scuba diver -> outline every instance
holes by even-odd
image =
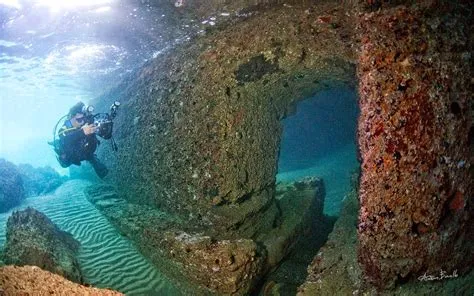
[[[116,116],[116,112],[120,103],[116,101],[110,108],[111,114],[104,113],[92,114],[93,110],[93,106],[86,106],[83,102],[79,102],[69,109],[69,113],[60,120],[55,128],[53,142],[50,142],[54,147],[60,165],[64,168],[68,167],[73,164],[80,166],[82,161],[87,161],[91,164],[99,178],[103,179],[108,173],[107,167],[99,160],[95,154],[96,148],[100,143],[96,136],[97,135],[105,139],[112,139],[112,147],[115,152],[117,147],[112,137],[112,132],[113,120]],[[58,132],[59,139],[56,139],[56,129],[59,123],[65,117],[67,118]]]

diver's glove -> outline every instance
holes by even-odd
[[[82,129],[83,131],[86,136],[89,135],[93,134],[97,131],[98,127],[94,125],[90,124],[87,124],[82,127]]]

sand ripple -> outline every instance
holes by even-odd
[[[165,279],[163,275],[139,253],[130,241],[120,235],[116,230],[84,196],[83,191],[90,183],[78,180],[74,180],[66,183],[57,190],[55,194],[27,199],[25,203],[17,209],[31,206],[44,213],[63,230],[72,234],[81,244],[78,258],[86,281],[99,288],[110,288],[124,293],[128,295],[179,295],[180,293]],[[0,245],[5,244],[5,225],[10,213],[0,214]]]

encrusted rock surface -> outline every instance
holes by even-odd
[[[358,227],[360,244],[359,259],[370,282],[381,288],[394,286],[397,281],[402,282],[414,279],[425,273],[438,274],[441,268],[449,274],[457,270],[458,274],[469,270],[474,265],[474,217],[473,132],[474,104],[472,99],[473,81],[468,73],[472,73],[472,6],[454,3],[423,2],[413,6],[402,6],[360,15],[361,50],[358,69],[360,97],[359,144],[362,161],[362,171],[360,189],[361,208]]]
[[[327,242],[319,251],[308,268],[308,273],[305,283],[299,287],[297,296],[334,295],[396,296],[411,295],[471,295],[474,290],[474,270],[463,276],[457,275],[453,277],[454,273],[448,273],[444,270],[431,274],[424,274],[414,281],[397,286],[394,290],[381,291],[367,284],[361,268],[358,263],[357,252],[358,243],[357,238],[357,222],[359,207],[356,187],[354,183],[354,190],[345,197],[341,213]],[[441,278],[440,272],[445,272],[446,277]],[[428,276],[432,276],[431,281]]]
[[[267,250],[268,254],[268,268],[274,268],[289,252],[293,251],[294,247],[300,239],[305,239],[306,235],[313,230],[319,235],[322,227],[319,223],[323,220],[323,215],[325,191],[323,180],[315,177],[305,177],[297,181],[291,182],[284,182],[277,184],[276,195],[277,203],[280,214],[273,227],[267,232],[256,237],[255,240],[263,243]]]
[[[281,226],[266,235],[264,243],[269,251],[269,261],[273,253],[283,252],[284,258],[279,260],[277,266],[272,265],[272,271],[267,275],[261,289],[262,295],[294,295],[298,287],[304,282],[307,275],[307,268],[320,247],[326,242],[328,235],[331,231],[334,224],[335,218],[322,215],[325,193],[323,180],[315,177],[308,177],[292,182],[278,182],[276,192],[276,197],[279,202],[279,207],[283,213]],[[276,242],[273,246],[270,242]]]
[[[35,168],[28,164],[18,164],[18,169],[22,176],[25,191],[27,196],[36,196],[46,194],[51,192],[60,186],[67,178],[67,177],[59,175],[60,174],[50,167],[41,167]]]
[[[335,3],[303,3],[258,9],[243,22],[208,30],[205,35],[153,59],[131,78],[98,101],[104,108],[117,99],[123,102],[122,112],[116,119],[116,139],[121,149],[116,155],[102,148],[100,157],[110,168],[109,179],[129,201],[160,209],[159,221],[176,232],[198,237],[211,237],[215,242],[254,239],[270,231],[281,217],[274,187],[282,128],[280,120],[293,111],[294,103],[324,88],[355,83],[358,76],[361,112],[358,129],[362,168],[360,195],[361,207],[358,224],[360,247],[358,255],[364,275],[379,288],[389,288],[425,273],[434,274],[440,270],[465,272],[473,266],[473,173],[472,80],[470,76],[472,60],[472,9],[462,3],[422,1],[411,6],[399,5],[406,1],[358,1],[365,8],[375,12],[365,12]],[[132,227],[124,220],[133,214],[111,214],[123,228]],[[156,234],[156,238],[134,238],[145,245],[158,241],[164,234]],[[138,232],[150,229],[149,224],[141,222],[133,226]]]
[[[319,251],[308,268],[308,275],[304,284],[299,288],[298,295],[354,295],[353,292],[361,289],[362,283],[362,272],[357,261],[357,233],[356,228],[359,204],[357,198],[357,193],[354,189],[344,200],[340,215],[334,226],[333,230],[330,234],[328,240],[325,244]]]
[[[87,197],[122,233],[135,241],[140,251],[149,257],[166,275],[170,276],[181,290],[186,293],[208,294],[212,292],[220,294],[241,294],[252,289],[260,278],[265,265],[266,253],[264,249],[253,241],[248,239],[228,240],[216,240],[201,233],[187,233],[180,230],[180,221],[164,212],[150,206],[128,203],[115,194],[112,187],[105,185],[90,186]]]
[[[21,203],[21,202],[26,196],[21,175],[16,166],[12,163],[0,158],[0,212],[6,212],[11,208]]]
[[[282,129],[281,120],[295,110],[295,102],[321,90],[339,85],[355,86],[355,48],[351,46],[352,16],[338,3],[324,3],[317,5],[303,3],[292,6],[280,4],[260,9],[242,21],[215,30],[151,61],[130,80],[96,102],[97,109],[107,108],[114,99],[122,102],[121,112],[115,122],[115,138],[120,148],[116,154],[105,148],[98,152],[111,171],[107,181],[117,186],[120,194],[130,202],[158,208],[166,219],[162,221],[171,233],[186,233],[192,236],[207,237],[216,242],[260,239],[284,219],[275,198],[275,180]],[[287,252],[286,246],[289,232],[267,245],[272,247],[271,265]],[[135,226],[137,231],[155,231],[157,236],[140,234],[139,245],[149,246],[161,241],[162,234],[143,223]],[[127,223],[125,216],[116,218],[118,225]],[[151,248],[147,253],[153,256]]]
[[[103,295],[107,296],[118,295],[122,295],[124,294],[112,290],[93,288],[80,285],[67,280],[60,276],[44,270],[36,266],[25,266],[21,267],[15,266],[5,266],[0,268],[0,295],[85,295],[96,296]]]
[[[293,110],[294,102],[329,87],[344,84],[354,85],[355,79],[354,49],[351,45],[352,19],[339,4],[324,3],[319,6],[296,5],[292,6],[277,5],[222,30],[217,30],[147,64],[137,75],[136,79],[120,87],[120,91],[97,102],[98,108],[109,105],[112,99],[123,101],[123,108],[116,120],[116,140],[120,148],[116,156],[104,148],[100,156],[110,168],[110,182],[117,184],[128,200],[157,206],[164,210],[177,215],[191,227],[201,226],[208,233],[223,239],[254,236],[269,229],[278,214],[274,199],[274,185],[282,126],[280,120]]]
[[[202,294],[214,293],[219,294],[233,294],[244,295],[254,290],[258,282],[267,271],[275,267],[312,228],[316,230],[319,226],[313,221],[321,221],[324,204],[324,187],[321,179],[310,178],[280,186],[277,202],[280,215],[278,220],[273,221],[274,225],[268,232],[252,239],[217,239],[202,233],[181,231],[182,222],[166,213],[150,206],[129,203],[119,197],[109,185],[93,185],[87,191],[88,199],[124,234],[137,243],[137,247],[147,256],[184,291]]]
[[[9,218],[7,222],[6,242],[2,258],[6,265],[34,265],[62,276],[72,281],[79,283],[83,282],[82,276],[76,254],[80,244],[68,233],[61,231],[50,219],[40,212],[32,208],[28,208],[22,211],[15,211]]]

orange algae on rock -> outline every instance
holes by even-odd
[[[466,164],[473,162],[472,145],[469,135],[473,119],[473,104],[468,94],[471,87],[470,77],[463,74],[469,72],[469,46],[466,42],[472,35],[468,14],[469,8],[448,4],[440,5],[425,1],[412,5],[402,5],[386,8],[361,15],[359,27],[361,44],[358,69],[361,114],[359,118],[358,135],[361,158],[359,233],[360,247],[358,257],[365,276],[369,282],[382,289],[391,288],[401,282],[409,281],[426,272],[430,274],[438,273],[440,269],[466,272],[471,268],[474,257],[471,243],[474,233],[472,226],[472,200],[474,185],[472,174]]]
[[[465,204],[464,195],[462,192],[458,191],[457,190],[453,198],[450,202],[449,205],[449,209],[454,211],[461,210],[465,207]]]

